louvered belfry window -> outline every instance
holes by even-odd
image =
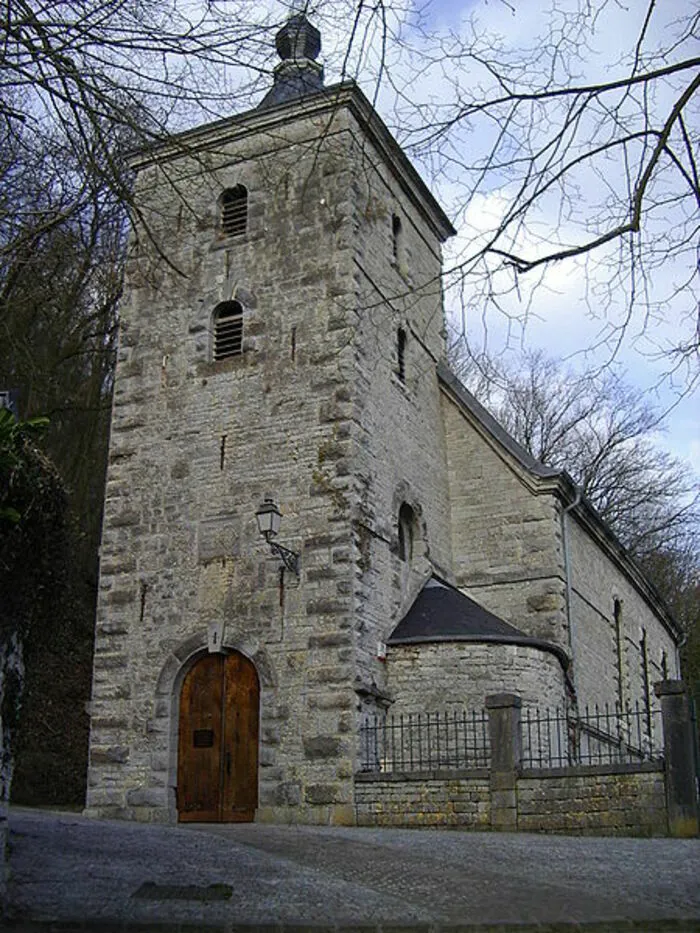
[[[238,236],[246,233],[247,225],[248,192],[244,186],[240,184],[223,192],[220,199],[221,214],[220,219],[222,233],[226,236]]]
[[[236,301],[227,301],[217,306],[214,313],[214,360],[218,361],[240,355],[242,351],[243,309],[240,303]]]

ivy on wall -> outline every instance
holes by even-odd
[[[0,409],[0,637],[2,742],[5,783],[9,783],[13,762],[12,798],[27,801],[27,783],[39,779],[49,784],[56,779],[52,768],[36,767],[36,762],[27,761],[27,749],[47,748],[45,735],[38,743],[35,723],[27,723],[27,709],[40,708],[50,717],[53,691],[61,691],[61,671],[73,677],[70,659],[70,633],[75,612],[74,583],[70,566],[76,533],[71,519],[65,487],[54,465],[38,446],[37,441],[47,424],[47,418],[20,422],[8,409]],[[54,659],[58,664],[48,692],[39,685],[48,683],[46,677],[36,677]],[[64,727],[72,731],[75,725],[70,714]]]

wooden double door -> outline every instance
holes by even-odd
[[[258,775],[259,683],[254,665],[240,653],[210,654],[203,657],[192,667],[185,677],[180,698],[177,801],[179,821],[220,822],[247,822],[253,820],[257,803]]]

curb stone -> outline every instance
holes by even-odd
[[[276,924],[244,925],[225,923],[220,925],[179,923],[145,923],[134,921],[117,922],[96,920],[73,921],[37,921],[20,919],[5,921],[1,928],[12,933],[106,933],[700,933],[700,919],[669,919],[662,920],[627,921],[623,920],[586,923],[568,922],[537,924],[416,924],[396,925],[378,924],[374,925],[296,924],[282,923]]]

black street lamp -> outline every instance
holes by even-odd
[[[285,567],[299,577],[299,554],[279,544],[273,540],[279,532],[282,514],[271,497],[266,497],[257,511],[256,515],[259,531],[269,545],[271,550],[283,563]]]

